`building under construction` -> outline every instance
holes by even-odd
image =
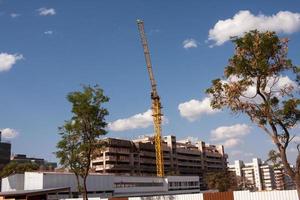
[[[156,164],[155,143],[153,137],[145,137],[134,140],[127,140],[111,138],[105,139],[105,147],[99,153],[96,159],[92,160],[92,166],[95,171],[106,174],[112,174],[152,176],[156,175]],[[209,145],[202,141],[198,141],[193,144],[190,140],[176,141],[176,136],[164,136],[162,142],[164,161],[164,173],[167,175],[195,175],[200,176],[200,183],[203,172],[224,170],[227,165],[227,156],[224,152],[224,147],[221,145]]]

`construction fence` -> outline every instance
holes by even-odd
[[[224,192],[202,193],[191,194],[171,195],[154,196],[136,197],[124,197],[120,198],[116,197],[108,198],[91,198],[94,200],[298,200],[297,191],[295,190],[287,190],[285,191],[274,191],[252,192],[246,191]],[[67,200],[76,200],[74,199],[64,199]]]

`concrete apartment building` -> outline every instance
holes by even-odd
[[[92,168],[97,172],[108,174],[136,175],[151,176],[156,175],[155,146],[153,137],[145,137],[131,141],[129,140],[110,138],[105,139],[106,146],[92,162]],[[227,164],[227,156],[224,152],[224,147],[221,145],[209,145],[202,141],[197,141],[194,145],[190,140],[177,141],[175,136],[170,135],[163,137],[163,145],[164,167],[166,175],[196,175],[202,177],[203,172],[210,171],[218,171],[226,168]]]
[[[293,181],[285,172],[283,168],[283,166],[282,166],[274,169],[274,178],[276,190],[287,190],[296,189],[295,185]]]
[[[252,163],[245,163],[240,160],[236,160],[233,165],[228,165],[229,170],[235,173],[238,178],[243,181],[248,183],[246,184],[258,191],[269,190],[283,190],[294,189],[294,184],[290,179],[284,172],[282,168],[275,169],[270,165],[261,161],[259,158],[253,158]]]

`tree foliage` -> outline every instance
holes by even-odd
[[[219,192],[223,192],[236,189],[237,185],[236,178],[235,180],[235,175],[227,170],[223,170],[225,171],[214,172],[210,172],[205,175],[204,179],[206,184],[209,189],[215,189],[219,191]]]
[[[55,155],[60,159],[60,164],[65,167],[70,169],[76,175],[79,191],[83,193],[84,198],[87,199],[86,179],[90,171],[91,160],[95,157],[95,152],[101,147],[101,143],[99,140],[100,136],[105,135],[107,123],[105,122],[105,118],[108,114],[107,109],[102,106],[102,104],[108,102],[109,98],[103,94],[103,90],[99,87],[83,86],[83,91],[77,91],[69,93],[67,97],[68,101],[72,104],[72,118],[61,127],[59,127],[61,138],[57,145],[58,150]]]
[[[232,39],[236,46],[234,55],[229,59],[229,63],[224,72],[224,78],[213,80],[212,85],[207,91],[211,98],[211,106],[216,109],[227,108],[234,113],[245,113],[256,124],[269,135],[273,142],[276,146],[280,155],[280,158],[287,172],[297,184],[300,189],[300,154],[298,154],[296,165],[296,169],[292,169],[289,164],[286,153],[287,148],[293,137],[289,131],[299,122],[300,116],[299,103],[300,105],[299,94],[299,68],[293,65],[290,59],[287,58],[288,46],[288,40],[279,38],[274,32],[266,32],[250,31],[242,37]]]
[[[271,163],[273,168],[275,168],[275,169],[280,167],[282,166],[282,162],[280,157],[280,153],[279,153],[275,150],[270,150],[268,153],[268,160],[267,158],[266,162]]]
[[[17,163],[19,162],[16,162],[12,161],[6,165],[2,170],[0,174],[1,179],[2,178],[7,177],[11,175],[18,174],[24,174],[26,172],[34,171],[38,170],[40,166],[38,164],[31,162]]]

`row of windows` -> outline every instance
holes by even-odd
[[[195,181],[193,182],[171,182],[169,183],[169,187],[173,187],[173,186],[177,187],[182,186],[199,186],[199,182]]]
[[[121,188],[136,187],[158,187],[163,186],[163,183],[161,182],[146,182],[148,183],[142,182],[119,182],[121,183],[116,183],[114,184],[115,188]]]

